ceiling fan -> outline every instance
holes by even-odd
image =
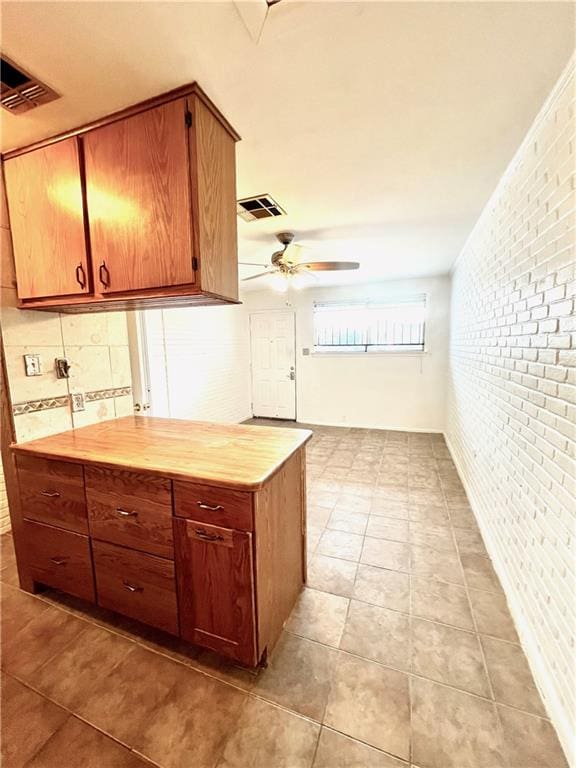
[[[266,267],[266,271],[244,278],[243,281],[253,280],[268,275],[276,276],[275,287],[279,290],[286,290],[290,284],[297,288],[302,286],[301,277],[307,274],[320,271],[355,270],[359,268],[359,262],[337,261],[306,262],[301,260],[301,252],[307,250],[302,246],[293,244],[294,234],[290,232],[280,232],[275,236],[283,248],[273,253],[271,257],[271,267]],[[242,264],[252,266],[265,266],[261,264],[238,262]]]

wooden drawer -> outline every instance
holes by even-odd
[[[205,485],[174,481],[174,511],[177,516],[188,518],[213,525],[248,531],[253,531],[252,499],[253,493],[237,491]]]
[[[178,617],[174,563],[168,560],[108,543],[92,541],[98,600],[99,605],[176,635],[178,634]]]
[[[77,533],[64,530],[40,523],[29,521],[23,521],[24,538],[26,549],[26,557],[29,567],[30,574],[33,580],[87,600],[95,602],[95,595],[90,544],[88,537]]]
[[[170,558],[174,556],[173,541],[171,481],[153,476],[93,467],[86,467],[86,491],[90,532],[94,538]]]
[[[88,533],[83,469],[81,465],[61,461],[18,455],[16,459],[18,474],[22,512],[25,518],[82,533]]]

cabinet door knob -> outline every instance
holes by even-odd
[[[201,509],[212,511],[218,511],[224,509],[223,505],[219,505],[211,506],[201,501],[198,501],[197,504]]]
[[[86,277],[82,263],[77,265],[76,270],[76,280],[80,285],[83,290],[86,285]]]
[[[139,592],[143,592],[143,587],[130,584],[127,580],[123,580],[123,586],[129,591],[133,593]]]
[[[117,508],[116,511],[120,516],[125,517],[136,517],[138,516],[138,512],[134,510],[129,511],[121,508]]]
[[[64,565],[65,565],[68,559],[67,557],[54,557],[50,558],[51,562],[59,566]]]
[[[100,281],[106,288],[110,286],[110,273],[104,261],[103,261],[99,268],[99,275]]]
[[[50,490],[44,490],[40,492],[40,495],[50,498],[56,498],[60,497],[60,493],[56,491]]]

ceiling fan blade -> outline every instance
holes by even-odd
[[[298,269],[301,269],[311,271],[321,271],[344,270],[355,270],[359,268],[360,264],[357,262],[331,261],[327,261],[325,262],[309,262],[296,265]]]
[[[246,281],[255,279],[266,275],[271,274],[271,272],[270,271],[266,271],[242,279],[242,281]]]
[[[239,261],[238,264],[242,265],[253,266],[257,266],[261,267],[265,269],[269,269],[271,267],[268,265],[260,263],[246,262]]]

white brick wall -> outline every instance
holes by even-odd
[[[567,753],[574,750],[572,731],[576,712],[575,643],[576,609],[575,528],[576,346],[574,234],[576,185],[574,171],[576,161],[574,67],[573,59],[549,98],[481,216],[454,268],[453,278],[447,426],[447,438],[506,594],[528,657],[552,718]]]

